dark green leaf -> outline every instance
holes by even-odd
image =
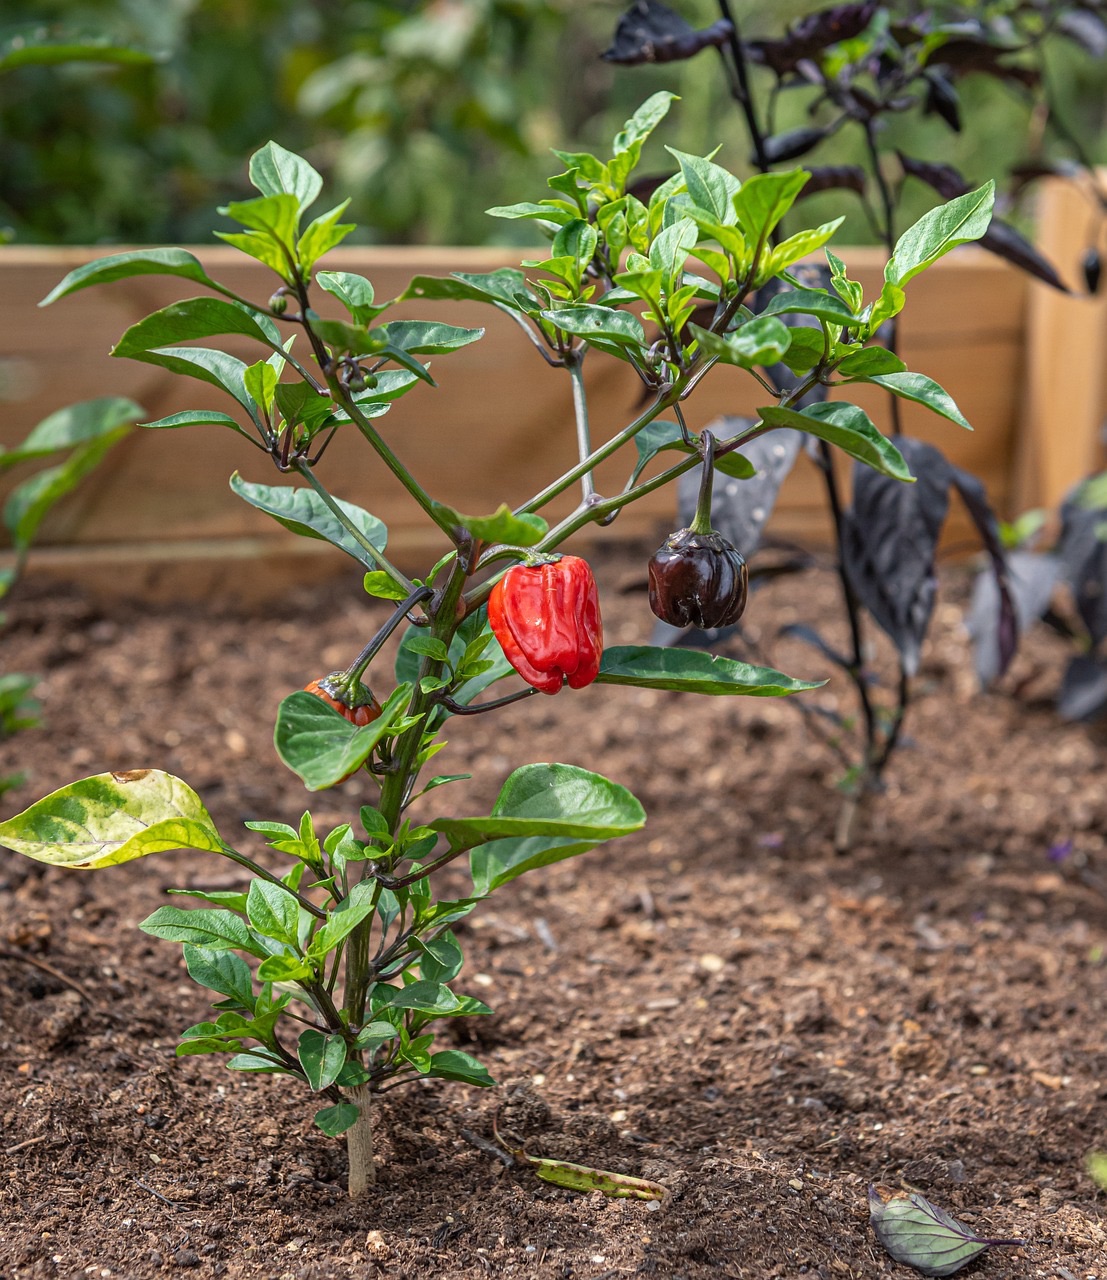
[[[171,429],[183,427],[214,425],[226,426],[253,441],[255,436],[242,427],[237,420],[229,415],[213,410],[192,410],[180,412],[152,422],[146,422],[139,424],[145,429]]]
[[[437,982],[425,981],[417,981],[398,990],[388,998],[386,1007],[411,1010],[428,1014],[447,1015],[457,1012],[461,1003],[457,996],[445,986]]]
[[[257,408],[245,388],[244,376],[247,367],[244,362],[219,350],[199,347],[166,347],[157,350],[137,351],[130,358],[164,367],[175,373],[195,378],[226,391],[246,409],[254,421],[258,421]]]
[[[433,300],[471,300],[504,304],[513,309],[517,308],[517,299],[520,295],[531,296],[525,275],[516,268],[503,268],[490,273],[455,273],[446,278],[415,276],[399,300],[418,298]]]
[[[141,275],[156,274],[177,276],[210,286],[213,282],[194,255],[180,248],[152,248],[135,250],[109,255],[85,264],[68,273],[62,280],[38,305],[45,306],[63,297],[90,286]]]
[[[940,415],[971,431],[971,426],[961,413],[953,399],[937,382],[923,374],[904,371],[876,375],[851,380],[871,382],[884,388],[899,397],[924,405]]]
[[[735,332],[721,336],[695,325],[688,326],[705,354],[716,358],[724,363],[744,368],[767,367],[780,362],[790,345],[793,331],[776,317],[763,315],[750,320]]]
[[[615,311],[598,305],[582,303],[569,308],[541,311],[542,318],[565,332],[588,340],[605,339],[617,345],[629,345],[639,347],[645,344],[645,333],[640,321],[631,313]]]
[[[318,791],[334,785],[365,763],[378,743],[395,730],[394,726],[403,714],[412,693],[412,685],[402,685],[394,691],[385,704],[379,717],[366,726],[355,726],[317,697],[307,692],[295,692],[284,699],[279,706],[275,732],[275,745],[281,760],[301,778],[309,790]]]
[[[637,799],[623,787],[595,773],[564,764],[531,764],[515,770],[507,779],[488,817],[438,819],[428,825],[446,836],[452,847],[469,849],[480,843],[501,838],[539,836],[583,838],[598,841],[631,833],[642,825],[646,817]]]
[[[361,921],[368,917],[374,911],[374,883],[368,879],[357,883],[346,898],[328,914],[328,919],[311,939],[307,953],[313,959],[322,959],[337,947]]]
[[[344,1039],[338,1034],[325,1035],[313,1029],[308,1029],[301,1034],[298,1044],[298,1057],[306,1079],[313,1091],[318,1092],[334,1082],[346,1061],[346,1049]]]
[[[850,354],[837,365],[836,372],[844,378],[866,378],[882,375],[905,372],[906,367],[900,359],[890,351],[877,347],[865,347]]]
[[[204,908],[187,910],[173,907],[163,907],[158,909],[139,924],[140,930],[164,940],[192,944],[210,950],[239,950],[263,958],[268,954],[239,916],[230,911]]]
[[[382,312],[387,309],[387,304],[379,305],[375,304],[375,292],[372,283],[364,277],[353,273],[344,272],[322,271],[315,275],[316,284],[341,301],[356,322],[361,325],[368,325]]]
[[[718,695],[779,696],[817,688],[824,682],[808,682],[794,679],[772,669],[754,666],[717,655],[691,649],[638,646],[616,646],[604,650],[597,682]]]
[[[648,462],[658,453],[664,450],[677,450],[689,454],[694,452],[694,447],[685,443],[684,436],[678,423],[662,420],[657,420],[644,427],[634,438],[638,456],[636,464],[628,483],[628,488],[634,486]]]
[[[314,1123],[328,1136],[337,1137],[352,1127],[357,1121],[360,1115],[360,1108],[353,1103],[343,1102],[320,1110],[315,1114]]]
[[[760,313],[761,317],[777,316],[783,314],[808,314],[828,323],[840,325],[847,325],[854,321],[854,316],[848,305],[839,298],[819,289],[796,288],[784,290],[773,297]]]
[[[913,478],[901,454],[876,428],[860,407],[841,402],[825,402],[812,405],[801,411],[772,406],[757,410],[763,422],[770,427],[789,427],[812,434],[835,445],[854,458],[895,479],[909,481]]]
[[[256,879],[250,883],[247,900],[247,913],[250,925],[263,936],[295,946],[298,934],[299,907],[295,899],[289,891],[266,880]]]
[[[119,357],[133,357],[157,348],[163,348],[182,342],[217,335],[237,334],[249,337],[275,350],[282,350],[280,331],[271,320],[247,307],[224,299],[200,297],[181,301],[153,313],[127,330],[113,349],[112,354]]]
[[[446,1050],[431,1055],[431,1065],[428,1073],[431,1077],[455,1081],[481,1087],[493,1087],[496,1082],[476,1059],[464,1051]]]
[[[240,957],[227,950],[213,950],[209,948],[185,943],[183,953],[189,975],[194,981],[211,990],[234,999],[251,1013],[254,1009],[253,980],[248,966]]]
[[[484,332],[484,328],[470,329],[437,322],[409,321],[391,321],[375,330],[374,334],[384,339],[388,346],[405,352],[411,355],[437,355],[446,354],[479,340]]]
[[[268,486],[244,481],[236,471],[229,480],[232,490],[253,506],[271,516],[286,528],[299,535],[325,541],[345,552],[369,570],[377,570],[377,563],[339,520],[314,490],[284,486]],[[381,521],[359,507],[335,498],[335,503],[372,546],[383,553],[387,539],[387,528]]]

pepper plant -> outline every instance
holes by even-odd
[[[902,456],[851,403],[794,407],[810,388],[887,366],[873,335],[902,306],[910,280],[950,249],[986,230],[992,195],[987,187],[931,213],[901,239],[881,295],[867,302],[842,273],[838,291],[789,287],[789,268],[831,239],[834,223],[772,243],[772,233],[807,181],[803,171],[739,180],[709,158],[674,153],[674,175],[644,203],[626,190],[646,138],[668,112],[672,94],[651,97],[618,133],[610,157],[563,153],[550,197],[493,210],[499,216],[532,219],[553,238],[549,256],[490,273],[415,278],[401,299],[481,301],[512,317],[546,363],[567,375],[580,460],[520,505],[477,517],[454,510],[427,492],[378,423],[398,397],[433,384],[424,358],[461,350],[481,334],[437,321],[390,320],[367,278],[321,268],[318,260],[349,233],[341,204],[302,226],[322,182],[306,162],[271,142],[250,161],[258,197],[223,210],[241,228],[222,237],[273,269],[278,280],[267,302],[237,296],[183,249],[141,249],[101,258],[70,273],[45,301],[130,275],[165,273],[208,290],[152,314],[124,333],[114,351],[225,389],[234,412],[186,411],[148,425],[157,430],[216,424],[235,431],[300,483],[266,486],[230,478],[239,496],[298,533],[332,542],[365,568],[365,591],[393,604],[387,620],[347,667],[286,696],[276,713],[275,750],[313,793],[364,769],[377,785],[375,801],[327,831],[307,811],[298,823],[249,821],[245,851],[219,833],[198,795],[182,780],[152,768],[97,775],[61,788],[0,827],[6,847],[60,866],[97,869],[175,847],[228,857],[250,874],[243,890],[200,894],[204,907],[161,906],[141,926],[148,934],[182,944],[190,976],[217,995],[213,1017],[185,1030],[178,1054],[224,1054],[231,1069],[296,1077],[324,1103],[315,1120],[327,1134],[347,1134],[350,1194],[364,1195],[373,1181],[371,1110],[375,1095],[428,1077],[491,1086],[489,1073],[464,1051],[434,1048],[434,1023],[489,1012],[480,1001],[452,989],[464,961],[452,925],[513,878],[641,828],[645,813],[625,787],[567,763],[527,764],[508,775],[490,814],[434,816],[439,789],[469,775],[431,773],[450,719],[593,683],[723,695],[779,696],[815,687],[772,670],[689,650],[603,645],[598,592],[587,563],[558,549],[584,526],[609,523],[624,507],[696,468],[750,476],[741,448],[778,426],[805,431],[900,482],[912,479]],[[421,578],[408,578],[387,556],[387,529],[365,509],[333,496],[325,480],[328,444],[337,431],[357,432],[439,535],[442,553]],[[720,363],[748,370],[767,390],[760,421],[724,438],[691,430],[683,408],[702,379]],[[638,372],[647,400],[634,418],[596,444],[591,433],[582,365],[599,358],[626,361]],[[461,897],[437,897],[431,876],[464,856],[469,877]],[[614,493],[598,493],[592,473],[613,454],[626,458],[626,483]],[[229,334],[254,340],[262,357],[249,365],[202,341]],[[783,359],[798,372],[797,388],[778,396],[755,370]],[[938,385],[921,377],[911,392],[948,416],[955,411]],[[772,306],[755,317],[747,302],[768,279],[784,284]],[[579,488],[579,504],[554,524],[541,514],[555,497]],[[378,656],[388,634],[407,623],[393,671]],[[263,842],[286,862],[277,872],[259,862],[248,843]],[[818,328],[790,329],[786,316],[810,316]],[[317,306],[342,306],[344,319],[324,318]],[[728,557],[721,541],[696,551]]]

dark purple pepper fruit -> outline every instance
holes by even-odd
[[[1082,260],[1082,268],[1088,293],[1096,294],[1099,288],[1102,268],[1101,258],[1098,249],[1093,246],[1087,250]]]
[[[748,571],[743,557],[731,543],[716,532],[702,533],[687,528],[672,533],[648,564],[650,607],[656,616],[673,626],[711,629],[735,623],[745,610],[748,588]]]

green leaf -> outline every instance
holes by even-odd
[[[328,1136],[337,1137],[352,1127],[357,1121],[360,1115],[360,1108],[353,1103],[343,1102],[320,1110],[315,1114],[314,1123]]]
[[[350,203],[348,198],[333,209],[313,220],[307,227],[301,236],[296,247],[296,254],[302,270],[310,271],[316,261],[343,241],[356,227],[355,223],[343,224],[338,221]]]
[[[826,340],[821,325],[817,327],[805,326],[790,327],[791,338],[789,347],[782,357],[782,362],[795,373],[802,374],[809,372],[823,358],[826,348]]]
[[[724,168],[704,157],[692,156],[667,146],[666,148],[679,164],[685,185],[694,205],[710,214],[719,223],[725,225],[734,221],[735,214],[733,201],[741,186],[737,178]]]
[[[353,273],[323,271],[316,274],[315,281],[324,290],[340,300],[357,323],[363,325],[371,324],[380,313],[387,309],[387,304],[379,305],[374,302],[375,292],[372,283],[364,277]]]
[[[0,825],[0,845],[45,863],[81,869],[93,869],[125,862],[150,854],[180,848],[222,853],[224,846],[210,817],[196,793],[177,777],[153,769],[95,775],[66,785]]]
[[[886,281],[883,286],[878,300],[867,310],[867,333],[874,334],[883,323],[899,314],[905,305],[905,294],[903,288]]]
[[[252,1013],[255,1005],[252,976],[246,963],[238,956],[227,950],[214,950],[186,942],[182,950],[189,976],[200,985],[233,999]]]
[[[840,402],[827,402],[810,406],[802,412],[773,406],[757,410],[763,422],[770,427],[788,427],[807,432],[840,448],[849,455],[891,478],[907,481],[914,480],[901,454],[876,428],[863,410],[856,406]]]
[[[484,328],[472,329],[437,322],[404,320],[390,322],[374,330],[374,335],[383,338],[389,346],[413,355],[437,355],[446,354],[479,340],[484,334]]]
[[[809,174],[802,169],[789,172],[758,174],[746,180],[733,200],[738,222],[750,242],[766,241],[782,218],[789,210],[807,181]]]
[[[430,1069],[428,1075],[434,1078],[450,1080],[481,1087],[493,1087],[496,1083],[484,1066],[466,1052],[455,1050],[446,1050],[432,1054]]]
[[[820,687],[825,681],[809,682],[795,679],[772,669],[755,666],[717,655],[690,649],[641,646],[616,646],[604,650],[597,682],[601,683],[717,695],[781,696]]]
[[[308,981],[315,976],[315,971],[310,964],[293,955],[283,953],[267,957],[259,966],[257,973],[259,980],[266,982],[284,983]]]
[[[256,879],[250,883],[247,900],[247,916],[252,927],[264,936],[296,947],[298,935],[299,909],[297,901],[289,891],[269,881]]]
[[[301,1035],[298,1042],[298,1057],[308,1083],[313,1091],[318,1092],[334,1082],[346,1061],[346,1045],[341,1035],[325,1035],[313,1029],[307,1029]]]
[[[210,286],[215,285],[194,255],[180,248],[149,248],[112,254],[82,265],[67,274],[57,286],[38,304],[46,306],[63,297],[90,286],[142,275],[153,274],[177,276]]]
[[[243,305],[218,298],[199,297],[180,301],[153,313],[127,330],[112,350],[112,355],[119,357],[135,357],[152,350],[210,336],[235,334],[249,337],[275,350],[282,350],[280,332],[270,319]]]
[[[227,1068],[231,1070],[260,1073],[294,1075],[300,1077],[280,1060],[258,1049],[239,1054],[229,1060],[226,1064]]]
[[[175,373],[195,378],[226,391],[246,409],[254,421],[258,421],[257,408],[245,388],[244,377],[247,366],[243,361],[219,350],[199,347],[165,347],[155,350],[133,352],[130,358],[164,367]]]
[[[667,114],[673,101],[679,101],[679,96],[667,91],[659,91],[646,100],[625,123],[622,129],[613,142],[613,152],[617,156],[634,149],[635,153]]]
[[[276,370],[264,359],[248,367],[244,374],[244,384],[248,393],[265,413],[271,413],[273,406],[278,374]]]
[[[26,553],[42,521],[53,506],[63,497],[77,487],[84,478],[97,467],[110,449],[130,432],[130,426],[123,425],[111,432],[80,445],[60,464],[40,471],[21,484],[9,495],[4,507],[3,517],[14,547],[21,553]]]
[[[719,473],[732,478],[745,480],[752,479],[756,476],[757,470],[749,460],[742,454],[736,451],[731,451],[715,458],[715,470]]]
[[[850,354],[837,365],[835,372],[846,378],[864,379],[879,375],[904,372],[907,368],[900,359],[890,351],[877,347],[865,347]]]
[[[768,271],[768,275],[777,275],[827,243],[844,220],[844,215],[813,229],[802,231],[790,237],[774,248],[770,257]]]
[[[0,469],[48,456],[65,449],[84,444],[141,421],[145,411],[133,401],[120,397],[103,397],[69,405],[53,413],[38,423],[18,446],[0,453]]]
[[[984,1239],[959,1223],[946,1212],[919,1194],[880,1189],[870,1185],[868,1194],[871,1226],[881,1244],[893,1259],[911,1266],[926,1277],[943,1277],[952,1275],[991,1246],[1023,1244],[1021,1239]]]
[[[796,288],[784,291],[775,295],[760,313],[761,318],[786,314],[808,314],[828,323],[840,325],[847,325],[854,322],[855,318],[848,305],[838,298],[821,289]]]
[[[145,933],[163,940],[194,944],[206,949],[216,951],[236,950],[262,958],[268,954],[238,915],[226,910],[201,908],[188,910],[166,906],[158,909],[139,924],[139,928]]]
[[[277,196],[283,193],[293,194],[301,210],[306,209],[315,201],[322,189],[322,178],[306,160],[282,147],[274,141],[270,141],[251,157],[249,165],[249,178],[254,187],[266,196]]]
[[[316,791],[335,785],[361,766],[383,738],[395,731],[394,727],[405,711],[412,692],[412,685],[406,684],[394,690],[382,709],[382,714],[368,725],[356,727],[314,694],[298,691],[285,698],[279,706],[275,731],[275,745],[281,760],[300,777],[309,790]]]
[[[650,247],[649,260],[652,267],[662,272],[667,287],[671,290],[679,286],[684,265],[691,250],[696,244],[699,233],[696,223],[690,218],[682,218],[661,231],[655,238]]]
[[[892,256],[885,268],[885,281],[901,288],[911,279],[955,247],[982,238],[990,225],[994,200],[994,182],[990,181],[981,187],[931,210],[900,236]]]
[[[398,301],[416,298],[431,300],[478,301],[504,304],[513,310],[517,309],[520,295],[533,301],[525,274],[516,268],[502,268],[490,273],[455,273],[446,278],[415,276]],[[566,218],[574,215],[566,213]]]
[[[183,427],[214,425],[227,426],[252,441],[255,437],[243,428],[237,420],[229,415],[213,410],[191,410],[177,413],[155,421],[141,423],[142,429],[173,429]]]
[[[219,213],[231,218],[250,230],[258,232],[278,245],[291,251],[296,237],[300,216],[300,206],[295,196],[285,193],[261,196],[247,201],[232,202],[219,208]],[[290,264],[282,255],[282,272],[288,272]]]
[[[587,267],[595,253],[599,238],[596,228],[583,218],[575,218],[561,227],[553,241],[551,252],[552,257],[568,257],[574,259],[582,270]]]
[[[748,369],[773,365],[781,360],[791,344],[792,330],[775,316],[760,315],[749,321],[735,332],[721,336],[695,325],[688,326],[705,354],[716,358],[724,363]]]
[[[541,311],[541,317],[565,332],[589,341],[602,338],[618,346],[642,346],[645,342],[645,333],[640,321],[631,313],[615,311],[595,304],[580,303],[570,308]]]
[[[634,436],[638,458],[627,487],[633,487],[648,463],[656,454],[664,450],[676,450],[689,454],[695,449],[685,443],[683,434],[678,423],[665,420],[654,420]]]
[[[940,415],[971,431],[971,424],[964,418],[953,399],[937,382],[923,374],[904,371],[853,378],[849,380],[869,382],[882,387],[899,397],[924,405]]]
[[[827,248],[824,252],[830,269],[832,285],[835,291],[846,303],[855,314],[860,311],[863,300],[863,289],[860,284],[849,279],[845,263]]]
[[[578,211],[561,200],[549,200],[538,202],[519,202],[506,206],[494,206],[484,210],[489,216],[512,220],[531,219],[547,221],[557,225],[563,225],[578,217]]]
[[[410,1010],[431,1015],[447,1015],[457,1012],[461,1006],[461,1001],[449,988],[440,983],[428,981],[417,981],[397,990],[389,996],[384,1007]]]
[[[252,257],[279,275],[284,282],[290,285],[295,285],[295,271],[287,256],[285,249],[267,233],[253,231],[232,233],[217,231],[213,233],[220,239]]]
[[[486,841],[517,836],[548,836],[582,838],[599,841],[627,834],[641,827],[646,818],[640,804],[629,791],[604,777],[573,766],[558,764],[531,764],[515,770],[505,782],[489,816],[470,818],[439,818],[428,825],[445,836],[453,848],[468,849]]]
[[[482,542],[499,543],[523,547],[535,545],[543,538],[548,530],[548,525],[544,518],[530,513],[515,515],[507,505],[503,504],[490,516],[467,516],[446,505],[435,502],[432,506],[437,513],[451,524],[466,529]]]
[[[314,490],[287,486],[268,486],[244,481],[236,471],[229,480],[232,490],[253,506],[271,516],[284,527],[302,536],[325,541],[348,554],[367,569],[376,571],[377,563],[339,520]],[[356,505],[334,498],[335,503],[369,543],[382,553],[387,543],[387,529],[383,522]]]
[[[312,959],[321,960],[337,947],[353,930],[362,921],[374,912],[374,881],[364,880],[354,885],[349,894],[339,905],[329,912],[327,921],[319,928],[310,941],[306,954]]]
[[[406,588],[395,580],[388,572],[381,570],[376,570],[365,573],[363,580],[363,587],[366,593],[375,598],[399,601],[406,599],[408,592]]]

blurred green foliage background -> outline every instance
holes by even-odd
[[[740,173],[748,171],[748,142],[712,49],[687,62],[631,68],[601,62],[625,0],[80,0],[2,0],[0,52],[16,38],[56,32],[105,37],[158,55],[144,65],[13,66],[0,73],[0,224],[24,243],[206,242],[221,222],[214,205],[247,195],[245,157],[270,138],[306,155],[330,179],[335,196],[349,193],[363,243],[484,243],[534,239],[534,229],[485,217],[486,206],[541,196],[552,164],[546,148],[603,148],[637,104],[656,89],[671,88],[684,98],[665,132],[666,143],[699,154],[721,144],[720,160]],[[1034,127],[1033,104],[1016,90],[968,77],[961,86],[967,128],[955,136],[937,118],[897,117],[884,145],[957,165],[975,183],[1026,157]],[[1047,53],[1058,107],[1100,160],[1104,159],[1105,64],[1068,42],[1059,40]],[[746,36],[779,34],[786,22],[826,5],[802,0],[740,0],[732,6]],[[843,129],[810,156],[811,163],[838,164],[862,160],[863,143],[856,130]],[[872,238],[854,198],[840,193],[819,198],[852,211],[843,234],[856,242]],[[720,16],[712,0],[669,0],[694,26],[708,25]],[[805,121],[803,94],[783,95],[775,119],[777,130]],[[904,220],[935,202],[933,193],[908,183]],[[667,174],[673,166],[657,143],[646,161]]]

